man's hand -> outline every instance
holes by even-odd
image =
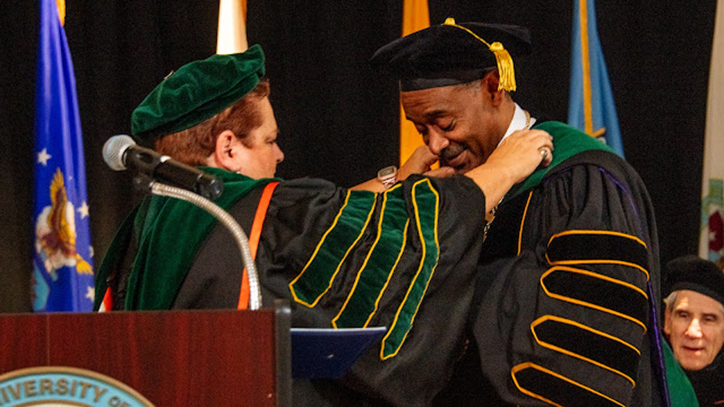
[[[484,165],[497,168],[506,173],[514,184],[521,182],[540,166],[544,167],[548,165],[552,162],[552,153],[553,149],[552,138],[548,133],[542,130],[519,130],[512,133],[509,137],[505,138],[493,152]]]
[[[486,212],[496,206],[512,186],[524,180],[541,165],[548,165],[552,160],[552,153],[553,149],[552,138],[547,132],[540,130],[520,130],[515,132],[501,142],[484,164],[477,167],[465,174],[469,177],[481,188],[486,198]]]

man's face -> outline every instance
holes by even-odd
[[[237,146],[239,154],[236,155],[241,170],[239,172],[254,179],[275,177],[277,164],[283,161],[284,155],[280,148],[276,142],[278,131],[277,125],[271,105],[268,98],[264,98],[259,101],[259,107],[263,120],[262,125],[251,131],[247,141],[248,146],[238,142]]]
[[[724,311],[722,311],[722,304],[708,296],[690,290],[680,290],[676,298],[676,302],[671,310],[667,307],[665,313],[665,323],[664,330],[670,341],[674,355],[684,369],[691,371],[700,370],[712,362],[722,347],[724,340]]]
[[[451,166],[459,173],[464,173],[484,163],[500,141],[507,127],[507,122],[503,128],[497,109],[493,108],[490,95],[482,83],[478,86],[464,85],[451,86],[404,92],[400,94],[401,102],[408,120],[412,121],[415,126],[432,152],[440,157],[440,166]]]

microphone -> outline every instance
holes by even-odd
[[[177,161],[165,155],[160,154],[153,150],[139,146],[129,135],[116,135],[107,140],[103,148],[103,158],[106,164],[114,171],[121,171],[131,168],[150,178],[192,191],[210,200],[218,198],[223,193],[223,183],[219,179],[196,168]]]

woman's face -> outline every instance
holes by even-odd
[[[284,155],[277,143],[278,130],[272,107],[267,96],[259,100],[259,110],[262,116],[262,124],[258,127],[250,132],[246,140],[246,145],[237,139],[234,143],[234,147],[236,151],[235,157],[238,169],[236,171],[242,174],[255,179],[266,178],[271,178],[275,176],[277,164],[283,161]]]

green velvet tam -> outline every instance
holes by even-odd
[[[162,81],[143,101],[132,113],[131,128],[133,136],[142,141],[149,141],[162,136],[188,129],[205,121],[235,103],[255,88],[265,73],[265,58],[262,48],[258,45],[253,45],[246,52],[227,55],[214,55],[204,60],[195,61],[183,66]]]

